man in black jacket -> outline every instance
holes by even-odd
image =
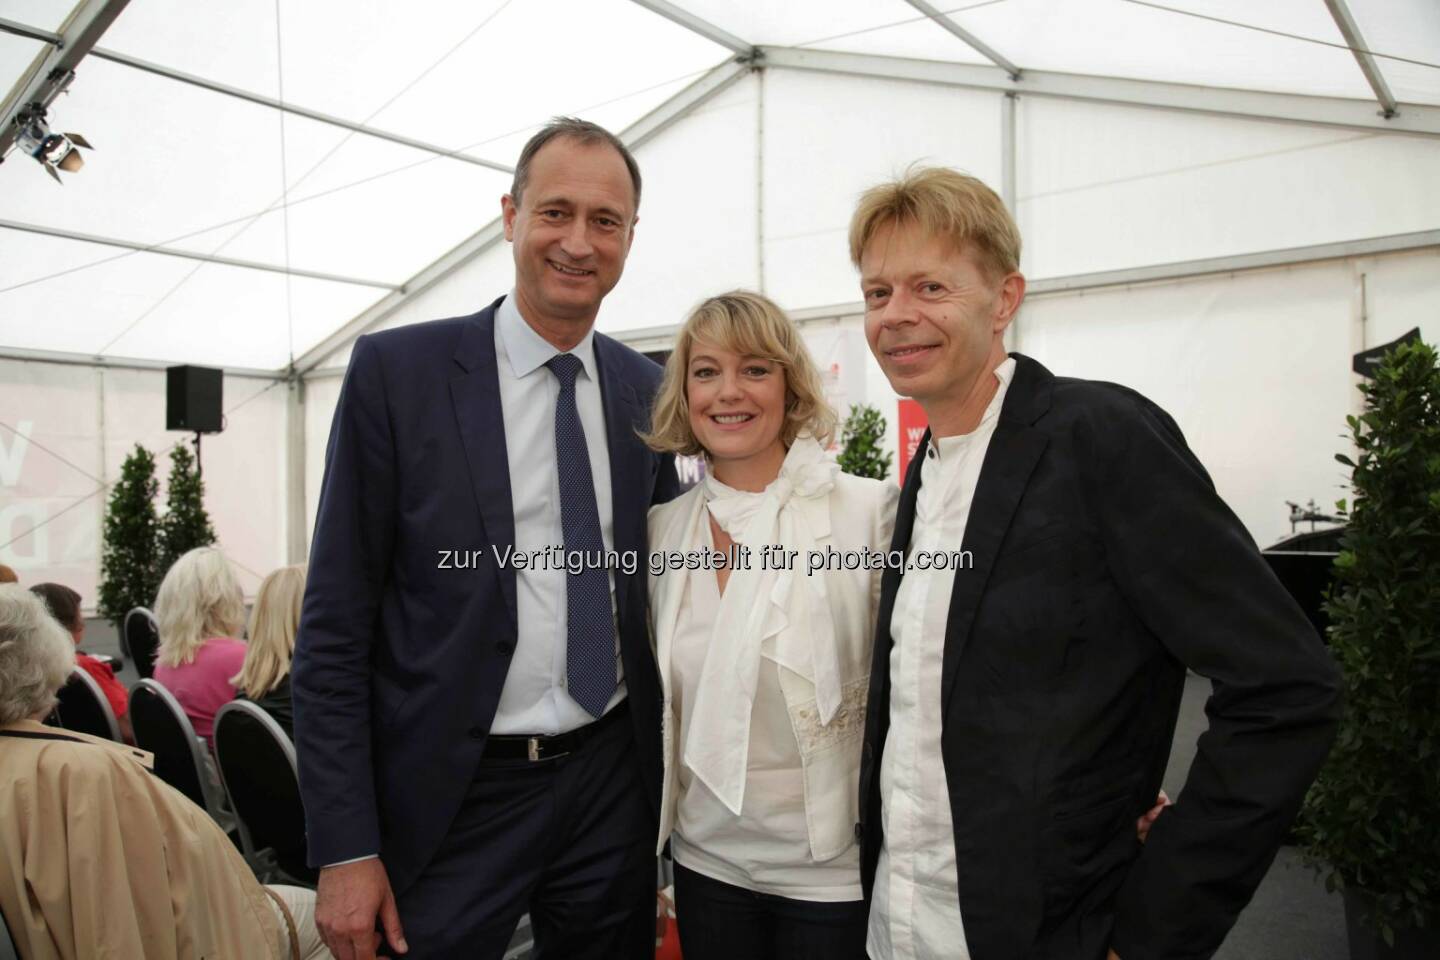
[[[1056,377],[1034,360],[1005,352],[1001,337],[1024,297],[1017,228],[997,196],[977,180],[944,169],[924,169],[866,193],[851,223],[851,256],[862,273],[868,343],[897,392],[919,400],[931,424],[905,480],[893,544],[908,562],[884,575],[860,786],[862,880],[872,903],[868,948],[873,958],[1148,960],[1210,957],[1261,881],[1330,745],[1339,708],[1337,671],[1306,619],[1271,573],[1168,415],[1143,397],[1118,385]],[[1133,826],[1155,797],[1167,763],[1187,667],[1213,680],[1209,722],[1179,800],[1156,820],[1143,847]]]

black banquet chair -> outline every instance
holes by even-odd
[[[207,762],[205,743],[196,734],[188,716],[170,691],[152,678],[138,681],[130,693],[130,716],[137,746],[153,754],[155,774],[208,812],[228,832],[234,828],[234,819],[224,798],[223,786],[214,780]]]
[[[10,934],[8,923],[0,913],[0,960],[19,960],[18,953]]]
[[[149,679],[153,676],[155,655],[159,642],[159,633],[158,622],[150,610],[143,607],[136,607],[127,613],[122,624],[120,640],[124,656],[133,663],[141,678]]]
[[[58,693],[58,705],[45,722],[49,725],[123,743],[117,718],[107,698],[93,677],[83,669],[76,666],[67,682]]]
[[[232,803],[246,851],[263,880],[286,880],[314,886],[318,874],[306,865],[306,837],[295,750],[290,739],[274,718],[252,701],[235,700],[222,707],[216,715],[214,731],[216,758],[225,787]],[[283,874],[277,878],[270,870],[271,864]]]

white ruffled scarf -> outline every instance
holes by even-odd
[[[744,801],[752,713],[762,655],[807,679],[814,685],[820,722],[828,725],[841,703],[841,683],[834,631],[823,575],[806,576],[806,558],[817,542],[806,516],[814,510],[828,511],[827,500],[840,468],[827,459],[816,440],[804,435],[793,443],[777,477],[760,493],[737,491],[707,475],[704,492],[709,513],[734,542],[750,547],[750,568],[730,571],[697,687],[682,753],[684,764],[737,816]],[[761,550],[770,543],[798,552],[792,569],[761,569]]]

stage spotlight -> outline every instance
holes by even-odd
[[[95,149],[84,137],[75,133],[51,133],[44,111],[31,111],[18,114],[16,120],[17,128],[16,145],[18,149],[37,160],[57,182],[62,182],[56,169],[74,173],[83,167],[84,159],[78,148]]]

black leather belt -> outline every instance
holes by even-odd
[[[599,719],[575,730],[553,736],[491,735],[487,738],[482,756],[485,760],[526,760],[538,762],[559,758],[578,751],[583,745],[628,712],[628,697]]]

